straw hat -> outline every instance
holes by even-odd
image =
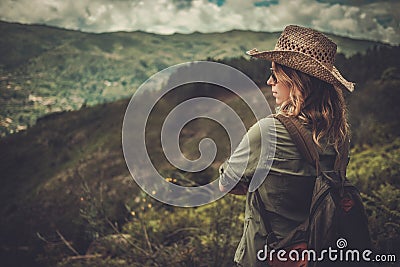
[[[352,92],[354,89],[354,83],[347,81],[333,65],[337,48],[336,44],[323,34],[315,30],[294,25],[289,25],[284,30],[278,40],[274,50],[270,51],[265,51],[259,52],[256,48],[246,52],[247,54],[253,57],[269,60],[303,72],[318,78],[329,83]]]

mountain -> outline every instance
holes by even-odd
[[[40,25],[26,25],[14,23],[0,22],[0,55],[0,136],[24,130],[36,123],[36,119],[46,114],[68,110],[76,110],[83,107],[130,97],[141,84],[152,75],[172,65],[184,62],[197,60],[233,58],[243,57],[246,50],[256,47],[262,49],[273,49],[279,33],[240,31],[233,31],[222,33],[204,33],[160,35],[142,32],[121,32],[94,34]],[[358,40],[328,34],[338,45],[340,53],[349,56],[360,53],[380,44],[372,41]]]

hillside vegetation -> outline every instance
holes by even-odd
[[[113,101],[131,96],[142,82],[157,72],[174,64],[196,60],[232,58],[244,56],[244,52],[255,47],[262,49],[273,49],[279,33],[240,31],[204,34],[200,33],[187,34],[159,35],[142,32],[121,32],[97,34],[66,30],[41,25],[25,25],[0,22],[0,55],[0,125],[0,137],[22,130],[34,125],[37,118],[49,113],[70,110],[76,110],[84,106]],[[339,52],[349,56],[358,52],[362,53],[377,44],[371,41],[355,40],[338,36],[329,35],[339,46]]]

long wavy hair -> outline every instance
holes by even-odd
[[[275,63],[275,73],[279,83],[283,83],[290,88],[290,95],[289,99],[282,103],[280,107],[279,112],[287,116],[292,116],[297,117],[311,127],[312,134],[314,142],[321,148],[321,139],[326,139],[326,145],[333,145],[336,151],[339,152],[339,147],[349,140],[349,127],[347,121],[347,110],[343,94],[340,88],[336,88],[331,84],[297,70]]]

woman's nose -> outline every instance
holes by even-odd
[[[274,82],[271,76],[270,75],[266,82],[267,85],[271,86],[275,83]]]

